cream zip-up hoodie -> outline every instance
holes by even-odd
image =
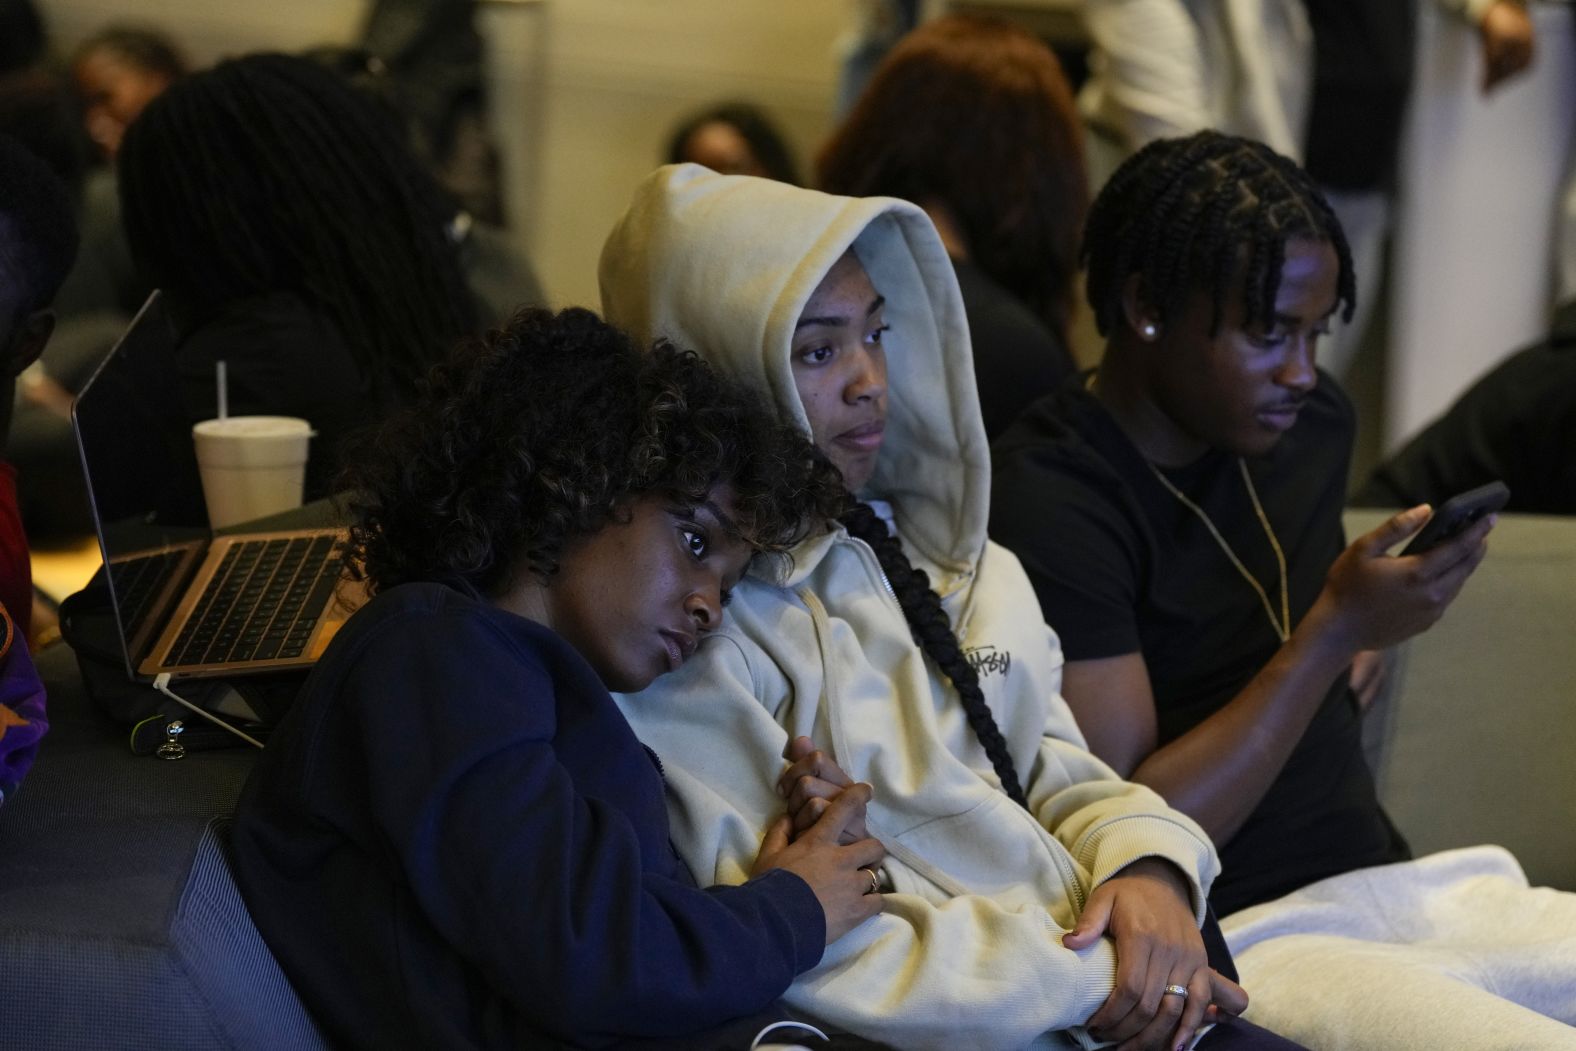
[[[1062,656],[1018,561],[984,535],[990,475],[962,304],[949,259],[925,214],[900,200],[842,198],[688,165],[661,169],[644,182],[604,248],[600,270],[604,311],[641,340],[664,336],[769,394],[783,415],[810,430],[791,375],[790,340],[804,302],[850,245],[886,302],[889,407],[885,442],[866,496],[890,502],[898,534],[914,563],[929,571],[1004,735],[1031,807],[1027,812],[1005,796],[951,686],[917,647],[871,548],[838,529],[800,545],[787,572],[748,578],[735,589],[726,622],[683,668],[619,703],[640,737],[663,758],[678,849],[701,884],[744,882],[767,827],[784,809],[774,789],[789,737],[808,734],[852,776],[875,787],[867,823],[888,849],[885,911],[828,947],[820,965],[797,980],[785,999],[814,1019],[906,1049],[1097,1047],[1080,1026],[1111,992],[1116,960],[1109,940],[1081,953],[1061,947],[1093,887],[1139,857],[1163,856],[1189,875],[1198,914],[1218,861],[1204,832],[1146,788],[1122,781],[1087,751],[1059,690]]]

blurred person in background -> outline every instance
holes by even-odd
[[[1038,38],[1002,19],[957,14],[928,22],[898,42],[817,159],[817,174],[822,189],[851,196],[895,196],[919,205],[933,221],[952,261],[963,294],[986,433],[993,438],[1027,405],[1074,371],[1067,332],[1075,300],[1077,240],[1087,205],[1082,133],[1070,88],[1053,53]]]
[[[458,248],[465,276],[480,311],[479,321],[486,325],[503,325],[523,306],[543,306],[548,301],[532,262],[519,241],[506,230],[469,212],[462,201],[455,199],[449,233]],[[308,50],[305,56],[343,76],[350,85],[380,108],[403,129],[412,150],[437,181],[443,183],[443,173],[423,150],[423,133],[407,87],[378,56],[362,48],[322,47]],[[450,197],[455,197],[452,187],[444,186]]]
[[[337,75],[306,58],[254,53],[183,79],[154,101],[128,130],[118,162],[125,229],[133,257],[149,283],[164,290],[181,336],[177,354],[188,412],[194,422],[214,415],[216,362],[228,361],[230,411],[305,417],[318,433],[308,466],[307,499],[326,496],[339,443],[349,432],[407,401],[429,366],[474,325],[478,311],[465,283],[451,229],[454,207],[408,148],[396,122]]]
[[[1321,349],[1321,364],[1340,378],[1361,343],[1382,278],[1384,249],[1390,228],[1403,116],[1411,92],[1418,1],[1376,4],[1363,0],[1088,0],[1083,17],[1092,43],[1091,76],[1078,101],[1090,128],[1091,176],[1098,186],[1120,161],[1150,141],[1209,128],[1258,140],[1305,165],[1339,216],[1349,241],[1359,282],[1352,318],[1334,330]],[[1524,0],[1432,0],[1440,9],[1475,26],[1482,45],[1485,93],[1527,68],[1533,59],[1534,33]]]
[[[88,134],[107,160],[114,161],[127,128],[150,102],[186,73],[188,67],[176,47],[161,31],[143,26],[111,25],[90,36],[77,49],[70,65],[82,99],[84,124]]]
[[[1507,511],[1534,514],[1576,514],[1576,298],[1571,298],[1558,310],[1545,339],[1510,356],[1476,381],[1444,414],[1380,464],[1353,503],[1370,506],[1410,506],[1424,502],[1437,505],[1459,493],[1499,479],[1511,488]]]
[[[479,221],[501,228],[508,223],[502,204],[498,150],[489,130],[484,46],[474,23],[474,0],[372,0],[360,35],[359,48],[377,59],[399,87],[402,108],[410,122],[414,150],[463,209]]]
[[[683,119],[671,134],[666,157],[667,163],[698,163],[721,174],[761,176],[796,185],[800,184],[797,168],[783,135],[764,111],[755,105],[739,101],[729,101],[710,106]]]

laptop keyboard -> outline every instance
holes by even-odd
[[[177,638],[165,663],[173,666],[284,659],[300,657],[335,587],[343,564],[335,535],[238,542],[229,548]]]
[[[127,558],[113,563],[110,569],[115,596],[124,619],[124,628],[130,634],[147,616],[163,585],[185,554],[179,550],[168,550],[149,555]]]

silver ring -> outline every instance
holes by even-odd
[[[1189,991],[1185,986],[1178,984],[1169,984],[1164,988],[1163,995],[1176,995],[1185,999],[1189,996]]]
[[[870,887],[866,894],[878,893],[880,886],[880,880],[873,868],[863,867],[859,870],[866,872],[870,879]]]

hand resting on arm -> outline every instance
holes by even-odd
[[[1170,862],[1148,857],[1132,863],[1094,890],[1075,929],[1063,937],[1063,945],[1074,950],[1086,949],[1102,937],[1110,937],[1116,946],[1118,969],[1114,991],[1087,1023],[1101,1038],[1120,1042],[1121,1051],[1173,1047],[1189,1044],[1212,1006],[1236,1015],[1246,1008],[1247,997],[1239,986],[1209,969],[1201,936],[1194,921],[1188,883]],[[848,793],[867,786],[856,784],[830,756],[818,750],[808,737],[792,739],[785,756],[791,763],[780,776],[777,791],[787,799],[789,819],[795,829],[822,827]],[[862,805],[857,819],[844,826],[843,839],[865,834]],[[1166,985],[1185,985],[1190,996],[1163,995]]]
[[[827,799],[819,799],[814,817],[805,817],[802,826],[795,823],[798,816],[791,809],[770,826],[750,874],[754,876],[778,867],[794,873],[811,886],[826,916],[826,940],[828,945],[881,910],[882,895],[872,891],[870,871],[886,856],[881,844],[865,834],[865,808],[871,796],[870,785],[849,783]]]

